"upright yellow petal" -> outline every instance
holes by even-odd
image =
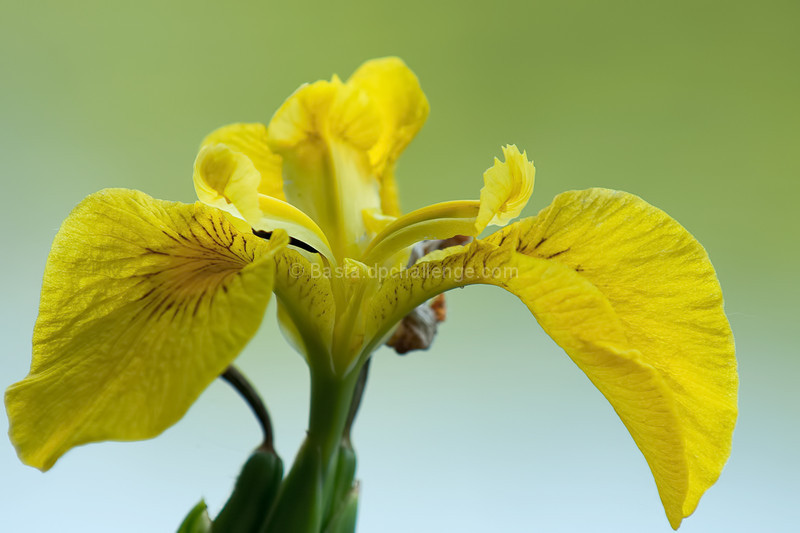
[[[270,121],[268,128],[268,142],[271,149],[278,153],[284,152],[303,144],[323,141],[333,137],[358,149],[366,151],[373,147],[380,134],[380,118],[376,108],[364,91],[344,84],[335,76],[331,81],[319,81],[302,86],[284,102]]]
[[[267,142],[267,129],[265,125],[258,123],[236,123],[219,128],[207,136],[201,144],[201,150],[207,146],[219,144],[224,144],[232,150],[246,156],[252,163],[260,178],[257,188],[259,193],[279,199],[285,200],[281,174],[281,158],[270,151]]]
[[[693,512],[702,494],[716,481],[730,452],[731,438],[736,418],[738,381],[732,334],[723,310],[720,286],[704,249],[687,231],[664,213],[631,194],[601,189],[564,193],[536,217],[526,219],[469,246],[432,253],[409,270],[386,281],[373,301],[371,331],[374,347],[394,323],[420,303],[447,289],[473,283],[497,284],[519,296],[549,335],[560,345],[609,400],[650,465],[670,524],[676,529],[683,518]]]
[[[5,400],[10,422],[10,437],[24,463],[47,471],[66,450],[85,443],[106,440],[133,440],[154,437],[181,418],[198,396],[231,363],[258,328],[272,290],[275,265],[272,255],[289,241],[285,233],[275,234],[269,243],[250,234],[239,233],[219,211],[199,203],[191,205],[156,200],[138,191],[119,189],[102,191],[85,198],[65,221],[55,239],[45,270],[39,314],[34,331],[31,374],[7,390]]]
[[[367,152],[378,139],[380,123],[378,113],[365,92],[346,85],[334,77],[331,82],[321,81],[301,87],[278,110],[269,124],[269,142],[271,149],[282,157],[284,191],[288,201],[306,213],[317,223],[328,238],[338,260],[354,255],[365,246],[368,235],[361,212],[366,209],[380,208],[379,183],[371,167]]]
[[[364,90],[375,104],[381,117],[381,129],[379,139],[369,151],[370,160],[376,173],[381,181],[381,197],[383,213],[397,217],[400,214],[394,177],[394,166],[398,157],[419,131],[426,121],[429,111],[429,105],[415,74],[397,56],[367,61],[348,79],[348,84]]]

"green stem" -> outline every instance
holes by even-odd
[[[359,372],[355,371],[344,378],[335,377],[328,374],[320,375],[312,372],[311,381],[311,396],[309,422],[307,441],[319,449],[324,465],[328,465],[338,449],[347,421]]]
[[[332,490],[337,456],[360,372],[353,371],[343,378],[325,372],[311,371],[311,394],[309,424],[307,436],[281,488],[265,529],[269,533],[281,533],[289,531],[296,533],[317,533],[322,524],[326,495]]]
[[[351,446],[351,433],[352,427],[359,410],[365,389],[368,377],[371,358],[370,356],[362,365],[355,387],[353,396],[349,410],[346,423],[342,437],[344,444]]]

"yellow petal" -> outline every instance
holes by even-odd
[[[269,124],[269,142],[271,149],[282,157],[284,191],[289,202],[310,216],[326,234],[337,260],[356,255],[366,244],[368,234],[361,214],[364,209],[376,209],[380,207],[379,184],[369,162],[367,151],[376,142],[379,132],[379,118],[366,93],[343,84],[336,77],[330,82],[321,81],[301,87],[278,110]]]
[[[470,246],[435,252],[401,275],[387,281],[373,300],[371,331],[376,339],[386,334],[390,323],[439,292],[474,282],[502,286],[520,297],[543,327],[606,396],[630,432],[651,468],[669,521],[674,528],[694,510],[702,494],[716,481],[730,452],[731,438],[736,418],[738,381],[732,334],[723,311],[721,290],[712,266],[702,246],[672,218],[633,195],[614,191],[596,189],[564,193],[536,217],[520,222]]]
[[[270,231],[281,229],[285,231],[291,236],[310,246],[333,262],[333,254],[326,236],[308,215],[287,202],[263,195],[259,195],[259,204],[262,216],[253,226],[254,230]]]
[[[10,422],[10,436],[23,462],[47,471],[64,452],[81,444],[105,440],[133,440],[154,437],[179,420],[199,395],[235,358],[259,326],[273,286],[275,264],[271,255],[289,241],[285,233],[275,234],[270,244],[252,235],[239,233],[220,212],[199,203],[191,205],[156,200],[136,190],[105,190],[87,197],[66,219],[55,239],[45,270],[40,308],[33,339],[33,360],[29,376],[6,391],[6,405]]]
[[[281,106],[270,121],[268,129],[268,142],[271,149],[278,153],[284,152],[305,143],[313,143],[332,137],[365,151],[370,149],[378,139],[380,132],[380,120],[377,110],[364,91],[344,84],[336,76],[330,81],[319,81],[301,86]]]
[[[309,360],[309,364],[316,368],[330,367],[330,355],[336,310],[335,296],[330,283],[330,267],[320,258],[311,261],[295,250],[283,249],[275,254],[276,274],[274,291],[280,306],[279,320],[284,334],[295,348]]]
[[[193,180],[198,198],[205,203],[231,213],[245,220],[252,226],[261,219],[262,214],[259,204],[258,188],[262,177],[253,163],[247,156],[223,144],[208,144],[200,150],[194,164]]]
[[[520,153],[516,145],[508,145],[503,148],[505,162],[501,162],[496,158],[493,166],[484,173],[484,186],[480,192],[481,209],[476,221],[476,227],[478,234],[489,225],[504,226],[511,220],[519,215],[527,203],[532,193],[534,183],[535,169],[532,162],[528,161],[526,153]]]
[[[259,193],[279,199],[285,200],[281,175],[281,158],[270,151],[267,142],[267,130],[265,125],[258,123],[236,123],[219,128],[207,136],[201,144],[201,148],[218,144],[224,144],[232,150],[242,154],[250,160],[260,177],[257,189]]]
[[[377,235],[389,225],[397,219],[397,217],[383,214],[380,210],[374,209],[363,209],[362,214],[365,226],[370,233]]]
[[[256,230],[269,231],[282,228],[291,236],[307,244],[329,258],[333,257],[330,245],[324,233],[309,216],[284,200],[257,192],[260,175],[255,169],[253,162],[241,152],[237,152],[222,144],[210,144],[202,148],[195,161],[194,180],[197,195],[202,202],[226,212],[246,222],[247,226],[243,227],[234,220],[234,224],[243,231],[250,227]]]
[[[398,217],[399,211],[393,167],[398,157],[422,127],[429,113],[429,105],[415,74],[397,56],[367,61],[348,79],[348,84],[364,90],[375,104],[381,117],[380,137],[369,152],[371,164],[381,181],[381,196],[383,213]]]
[[[395,164],[388,164],[382,173],[378,175],[380,182],[380,201],[381,209],[386,215],[395,217],[400,216],[402,212],[400,206],[398,189],[395,177]]]

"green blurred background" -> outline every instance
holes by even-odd
[[[797,320],[798,196],[800,5],[796,2],[446,1],[360,2],[57,1],[3,2],[0,17],[0,131],[2,280],[0,385],[3,389],[27,373],[41,277],[50,242],[64,217],[83,196],[105,187],[134,187],[160,198],[192,202],[191,166],[199,140],[214,127],[236,121],[264,121],[301,82],[351,73],[364,59],[399,54],[419,76],[433,109],[427,125],[399,163],[399,179],[405,209],[441,200],[477,197],[482,175],[504,143],[518,143],[537,163],[537,184],[526,214],[534,214],[562,190],[601,186],[634,192],[673,215],[706,246],[718,271],[737,343],[741,378],[740,417],[728,466],[681,532],[795,531],[799,467]],[[432,351],[399,358],[386,349],[378,353],[355,436],[364,488],[359,520],[361,532],[470,531],[670,531],[646,463],[609,405],[512,296],[491,288],[477,287],[448,295],[449,316]],[[177,426],[151,442],[94,444],[71,451],[46,475],[20,464],[7,440],[0,438],[0,530],[12,532],[67,531],[174,531],[186,511],[202,496],[216,513],[259,432],[246,407],[225,384],[215,383]],[[239,362],[264,393],[275,419],[279,451],[290,461],[304,434],[308,392],[304,365],[279,336],[273,310]]]

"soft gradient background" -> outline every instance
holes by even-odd
[[[800,85],[800,3],[786,2],[629,1],[505,2],[448,1],[360,2],[59,1],[3,2],[0,14],[0,141],[2,282],[0,384],[3,389],[27,373],[41,277],[51,240],[68,211],[85,195],[105,187],[132,187],[164,199],[192,202],[191,166],[199,140],[214,127],[236,121],[267,121],[282,100],[302,82],[349,73],[368,57],[401,55],[420,77],[433,108],[427,125],[400,162],[399,177],[406,210],[439,200],[477,197],[482,175],[504,143],[516,143],[537,161],[537,183],[527,214],[534,214],[562,190],[601,186],[631,191],[671,213],[706,246],[718,270],[737,343],[741,377],[740,417],[730,461],[721,477],[682,528],[682,532],[795,531],[799,468],[797,306]],[[378,353],[355,435],[363,487],[359,532],[479,532],[670,531],[646,463],[610,406],[510,294],[480,286],[448,295],[449,316],[432,351],[399,358],[386,349]],[[259,432],[248,410],[227,384],[215,383],[177,426],[151,442],[90,445],[70,452],[46,475],[19,463],[8,440],[0,439],[0,531],[170,532],[201,496],[216,513]],[[276,424],[279,450],[289,462],[303,436],[307,406],[305,366],[278,335],[273,312],[239,361],[266,396]]]

